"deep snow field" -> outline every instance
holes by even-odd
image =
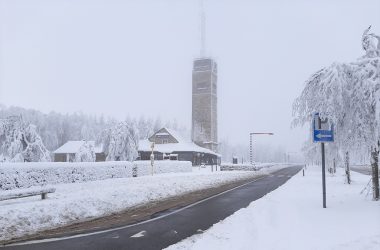
[[[145,176],[134,178],[118,178],[77,183],[61,184],[52,185],[56,188],[56,192],[48,195],[48,199],[42,200],[39,196],[3,201],[0,202],[0,242],[14,238],[38,232],[43,230],[55,228],[63,225],[104,216],[130,208],[148,203],[194,191],[222,185],[226,183],[239,180],[257,175],[266,174],[287,166],[281,165],[250,172],[236,171],[215,171],[211,172],[211,168],[208,166],[204,168],[192,168],[192,172],[188,173],[175,173],[159,174],[152,176]]]
[[[220,250],[257,249],[277,249],[302,250],[308,249],[360,250],[380,249],[380,201],[372,201],[371,193],[367,196],[362,191],[370,180],[370,176],[361,174],[351,171],[352,185],[345,184],[344,170],[339,168],[334,176],[326,173],[327,196],[327,208],[322,208],[322,198],[321,167],[314,166],[307,168],[305,177],[300,172],[281,187],[273,191],[259,200],[253,202],[246,208],[240,210],[231,216],[213,226],[201,234],[192,236],[166,249],[172,250],[187,249],[216,249]]]

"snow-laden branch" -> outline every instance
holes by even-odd
[[[318,112],[322,118],[327,118],[334,123],[336,129],[335,134],[335,139],[338,145],[343,149],[366,148],[376,145],[379,139],[380,95],[380,53],[378,36],[372,34],[368,34],[368,29],[363,35],[363,47],[365,50],[365,55],[353,62],[347,63],[334,63],[330,66],[322,69],[315,73],[306,81],[305,86],[300,96],[294,101],[293,108],[293,113],[294,119],[292,123],[293,126],[300,126],[311,122],[313,114]]]

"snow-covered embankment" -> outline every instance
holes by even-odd
[[[290,180],[283,186],[260,199],[251,203],[247,208],[240,210],[231,216],[213,226],[202,234],[193,236],[167,249],[227,249],[274,249],[278,250],[285,249],[297,250],[312,249],[367,249],[379,249],[380,243],[380,202],[373,202],[370,197],[360,193],[366,186],[371,177],[357,173],[352,172],[352,185],[344,184],[345,179],[343,170],[339,169],[335,176],[327,175],[327,208],[322,208],[321,172],[320,167],[310,167],[305,171],[307,176],[303,177],[301,172]]]

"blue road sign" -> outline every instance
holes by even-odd
[[[313,138],[314,142],[333,142],[334,140],[334,135],[333,130],[322,130],[314,129]]]
[[[334,140],[334,129],[333,125],[328,126],[330,125],[327,122],[327,120],[323,121],[320,127],[323,127],[320,129],[318,128],[319,126],[318,122],[321,122],[317,120],[319,120],[319,116],[320,115],[316,114],[313,121],[313,141],[316,142],[333,142]],[[326,126],[327,124],[327,128]]]

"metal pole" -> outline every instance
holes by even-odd
[[[326,190],[325,173],[325,146],[323,142],[321,144],[322,162],[322,179],[323,197],[323,208],[326,208]],[[318,126],[320,130],[321,128],[321,120],[319,116],[318,121]]]
[[[150,157],[151,161],[151,174],[153,177],[154,171],[154,147],[155,143],[154,141],[151,145],[151,149],[152,149]]]
[[[326,208],[326,191],[325,174],[325,147],[324,143],[321,143],[322,155],[322,178],[323,194],[323,208]]]
[[[252,138],[252,134],[250,134],[250,164],[253,165],[253,145]]]

